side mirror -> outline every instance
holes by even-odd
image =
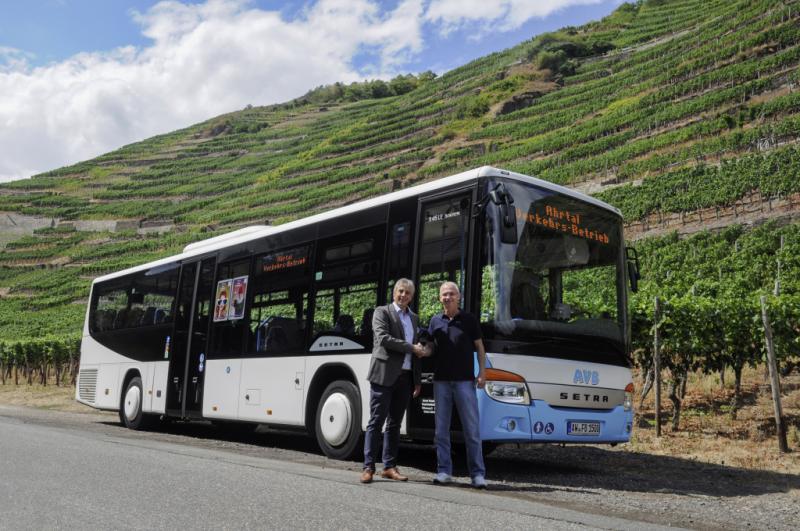
[[[638,255],[635,248],[629,247],[625,247],[626,255],[626,259],[628,274],[631,290],[634,293],[638,291],[638,281],[641,279]]]
[[[638,281],[640,277],[636,264],[633,262],[627,262],[628,270],[628,274],[630,283],[631,291],[635,293],[638,291]]]
[[[499,209],[501,225],[500,228],[500,238],[502,243],[517,243],[518,239],[517,230],[516,210],[513,206],[514,201],[512,196],[508,193],[503,183],[499,183],[493,190],[489,192],[489,198]]]
[[[503,243],[517,243],[518,239],[517,230],[516,209],[512,206],[508,204],[499,205],[501,221],[500,234],[502,244]]]

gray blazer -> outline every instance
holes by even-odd
[[[416,385],[421,383],[421,367],[418,359],[413,353],[413,343],[417,342],[418,317],[414,312],[410,312],[414,335],[412,343],[406,342],[403,327],[398,314],[391,303],[388,305],[379,307],[375,309],[372,322],[374,343],[368,375],[368,380],[372,383],[384,386],[389,386],[393,385],[402,372],[402,366],[406,353],[411,353],[413,382]]]

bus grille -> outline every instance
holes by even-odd
[[[80,399],[94,405],[95,401],[98,369],[87,369],[80,371],[78,381],[78,390]]]

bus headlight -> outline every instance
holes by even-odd
[[[530,405],[530,397],[527,386],[523,377],[517,374],[497,369],[490,368],[485,371],[485,391],[489,397],[500,402],[523,405]]]
[[[634,389],[633,383],[629,383],[625,389],[623,406],[625,411],[630,411],[632,408]]]

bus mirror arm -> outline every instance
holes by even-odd
[[[474,204],[473,207],[472,217],[477,218],[482,212],[486,207],[490,199],[490,197],[488,194]]]
[[[493,189],[475,203],[473,207],[473,217],[476,217],[485,209],[489,202],[498,205],[504,203],[503,198],[506,194],[502,183],[496,185]]]
[[[500,239],[502,243],[517,243],[518,239],[517,230],[516,210],[513,206],[514,200],[512,196],[507,192],[503,183],[499,183],[481,199],[476,202],[473,208],[473,217],[477,217],[486,207],[490,201],[498,208],[500,216]]]

